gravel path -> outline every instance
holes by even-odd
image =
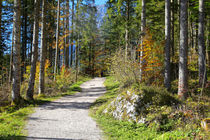
[[[27,140],[100,140],[102,135],[102,131],[98,128],[96,123],[88,114],[88,110],[91,104],[100,96],[106,91],[103,83],[105,80],[105,78],[96,78],[81,85],[82,91],[81,93],[78,93],[72,96],[66,96],[59,99],[50,103],[43,105],[37,108],[35,112],[29,118],[26,128],[28,131],[28,135]]]

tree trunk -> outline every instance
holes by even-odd
[[[174,29],[175,15],[174,13],[175,9],[175,0],[171,0],[172,7],[171,14],[171,53],[172,63],[173,61],[173,57],[175,53],[174,42]]]
[[[171,73],[170,68],[171,70],[170,65],[170,47],[171,39],[170,41],[171,33],[171,18],[170,13],[171,15],[170,10],[170,0],[165,0],[165,42],[166,40],[165,45],[165,67],[164,82],[165,87],[169,90],[171,87]]]
[[[59,49],[59,34],[60,34],[59,30],[60,16],[60,0],[58,0],[57,11],[57,20],[56,35],[56,47],[55,58],[54,73],[54,81],[56,79],[56,75],[58,68],[57,69],[58,65],[57,67],[58,63],[58,59],[59,55],[58,57]]]
[[[2,44],[1,31],[1,22],[2,18],[1,20],[2,14],[2,0],[0,0],[0,49],[1,49]],[[0,50],[0,51],[1,51],[2,50]]]
[[[198,33],[198,50],[199,58],[198,56],[199,74],[199,82],[200,86],[205,85],[206,81],[207,81],[206,68],[206,54],[205,50],[206,50],[205,46],[204,31],[204,0],[199,0],[199,16]]]
[[[13,64],[13,55],[14,41],[14,29],[13,27],[12,38],[12,43],[10,55],[10,68],[9,77],[9,81],[10,85],[12,81],[13,70],[13,66],[12,68]]]
[[[71,35],[71,51],[70,62],[70,66],[74,65],[73,64],[73,46],[74,42],[73,44],[74,38],[74,0],[72,0],[72,19],[71,32],[72,32]]]
[[[29,81],[28,88],[27,92],[26,97],[28,100],[33,100],[34,88],[35,80],[36,68],[36,64],[38,56],[38,45],[39,29],[39,12],[40,2],[39,0],[35,0],[35,4],[34,11],[35,12],[34,16],[34,20],[33,37],[33,41],[32,56],[31,65],[30,76]]]
[[[206,47],[207,49],[206,48],[207,52],[207,58],[208,70],[210,67],[210,40],[209,42],[210,37],[209,39],[210,33],[210,15],[208,15],[207,18],[208,19],[207,22],[206,31],[207,29],[207,34],[206,45],[207,43]]]
[[[2,44],[3,42],[2,42],[3,40],[2,40],[2,31],[1,31],[2,27],[1,27],[1,22],[2,22],[2,0],[0,0],[0,66],[2,66],[2,57],[3,57],[3,45]],[[1,72],[1,71],[0,71]],[[1,73],[0,73],[1,74]]]
[[[143,68],[144,63],[143,56],[143,42],[145,41],[143,41],[146,31],[146,0],[142,0],[142,5],[141,20],[141,35],[142,33],[141,38],[141,44],[140,59],[140,82],[142,80]]]
[[[179,63],[179,76],[178,91],[178,95],[181,99],[185,99],[186,98],[186,94],[188,91],[188,72],[187,68],[188,54],[188,0],[181,0],[180,3],[180,46]]]
[[[22,35],[22,40],[21,55],[22,59],[21,60],[22,65],[21,68],[21,81],[25,80],[24,79],[24,75],[26,71],[26,58],[27,42],[27,21],[28,17],[27,12],[27,0],[23,0],[23,14],[22,23],[23,21],[22,26],[22,30],[23,28]]]
[[[130,14],[129,16],[130,12],[130,1],[128,0],[126,2],[126,17],[127,15],[126,19],[126,23],[125,36],[125,44],[126,42],[125,47],[125,60],[127,60],[128,54],[128,50],[131,49],[127,47],[129,47],[129,22]]]
[[[13,73],[12,90],[12,99],[13,103],[17,104],[19,103],[21,98],[20,93],[20,62],[21,64],[20,55],[20,49],[21,45],[20,42],[21,36],[20,38],[21,26],[21,0],[14,0],[14,13],[13,22],[14,36],[14,40],[13,57],[13,68],[14,72]]]
[[[66,34],[67,34],[66,38],[66,42],[65,45],[66,43],[65,56],[65,66],[68,67],[69,67],[69,41],[70,43],[69,36],[69,0],[67,0],[66,3],[66,16],[67,14],[66,23]]]
[[[66,49],[67,43],[66,45],[67,40],[67,36],[66,38],[65,36],[63,41],[64,43],[63,44],[62,57],[62,66],[66,66]],[[66,23],[66,18],[63,18],[63,32],[64,36],[68,35],[67,34]],[[65,11],[62,13],[66,14]]]
[[[1,30],[1,26],[2,18],[2,0],[0,0],[0,48],[2,44]]]
[[[80,0],[77,0],[77,4],[76,15],[76,28],[77,36],[76,47],[76,51],[75,49],[76,53],[75,51],[76,54],[76,58],[75,62],[76,66],[76,81],[75,79],[76,83],[78,79],[78,64],[79,52],[78,54],[79,50],[79,8]]]
[[[41,31],[41,42],[40,57],[40,66],[39,81],[39,94],[44,93],[45,87],[45,68],[46,52],[46,48],[47,50],[46,45],[46,20],[45,16],[46,12],[46,0],[42,0],[42,16]]]

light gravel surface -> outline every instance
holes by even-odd
[[[96,123],[88,114],[88,110],[91,104],[101,95],[106,92],[106,90],[103,84],[106,78],[96,78],[87,82],[81,84],[82,92],[71,96],[66,96],[54,101],[36,108],[35,112],[29,118],[28,123],[26,127],[28,134],[27,140],[101,140],[102,135],[102,131],[98,128]]]

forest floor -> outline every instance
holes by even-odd
[[[43,105],[36,108],[34,113],[28,118],[28,123],[26,127],[28,134],[27,139],[57,139],[61,140],[70,139],[88,139],[93,140],[98,139],[96,140],[102,139],[102,131],[98,127],[96,123],[89,115],[89,108],[94,101],[100,96],[106,92],[106,90],[103,84],[106,78],[95,78],[86,82],[81,85],[82,91],[74,95],[69,96],[65,96],[59,99]]]

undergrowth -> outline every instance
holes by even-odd
[[[203,131],[200,125],[200,121],[194,118],[203,116],[196,114],[196,109],[193,113],[193,109],[197,107],[197,105],[192,106],[193,101],[191,97],[185,102],[177,100],[176,95],[169,94],[168,92],[163,90],[161,94],[161,88],[153,87],[141,87],[141,94],[147,94],[147,96],[143,96],[149,98],[144,100],[145,102],[151,99],[153,103],[146,111],[148,121],[144,124],[138,124],[134,122],[130,122],[125,120],[119,120],[115,119],[110,115],[102,113],[107,107],[113,99],[123,92],[123,91],[128,89],[119,89],[120,84],[111,77],[108,77],[105,84],[107,91],[103,96],[96,100],[94,104],[91,109],[91,116],[94,117],[104,132],[106,138],[111,140],[114,139],[120,139],[125,140],[129,139],[142,140],[168,140],[187,139],[204,140],[209,138],[208,132]],[[174,99],[173,103],[167,100],[169,99]],[[204,117],[209,115],[206,113]],[[130,88],[136,88],[135,86]],[[203,107],[206,109],[208,107]],[[165,96],[167,97],[165,100]]]

